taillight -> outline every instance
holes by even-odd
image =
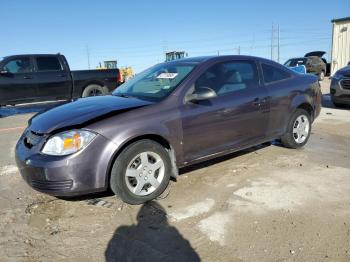
[[[118,83],[122,83],[123,81],[123,77],[121,73],[119,72],[121,71],[118,71],[117,76],[117,81]]]

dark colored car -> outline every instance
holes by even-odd
[[[328,76],[330,75],[331,69],[331,64],[328,62],[327,61],[324,57],[324,55],[327,53],[324,51],[311,51],[313,52],[306,53],[304,57],[315,56],[316,56],[322,59],[322,60],[326,65],[326,70],[325,75]]]
[[[334,105],[338,107],[342,107],[346,105],[350,105],[350,65],[339,70],[332,76],[331,81],[330,91],[331,95],[331,99]]]
[[[62,100],[71,100],[76,98],[106,94],[115,89],[121,80],[119,69],[70,71],[68,63],[65,57],[60,54],[56,55],[23,55],[9,56],[0,61],[0,106],[13,105],[23,103]]]
[[[320,57],[316,56],[308,56],[310,57],[293,58],[288,60],[283,64],[287,67],[294,67],[298,66],[303,65],[306,67],[306,71],[307,73],[317,75],[319,80],[322,82],[326,74],[326,65]]]
[[[311,75],[300,75],[283,66],[269,60],[246,56],[219,56],[183,59],[159,64],[141,73],[115,90],[112,95],[81,99],[34,116],[16,145],[16,159],[20,172],[29,185],[39,191],[56,196],[70,196],[102,191],[110,187],[126,203],[139,204],[159,196],[167,187],[170,177],[177,177],[179,168],[203,161],[279,138],[286,147],[299,148],[305,145],[310,135],[311,125],[320,112],[321,91],[317,78]]]

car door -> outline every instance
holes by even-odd
[[[70,99],[71,95],[72,87],[72,83],[71,79],[70,74],[60,62],[57,56],[45,56],[44,55],[35,57],[35,68],[37,73],[38,85],[38,95],[41,100],[63,100]]]
[[[261,67],[264,81],[264,84],[268,91],[270,96],[270,113],[268,130],[267,134],[270,138],[274,138],[278,137],[283,134],[289,119],[290,114],[289,110],[291,102],[293,90],[295,87],[295,83],[291,83],[292,76],[290,72],[285,68],[275,63],[274,64],[265,62],[266,63],[261,63]]]
[[[16,57],[11,57],[4,60],[0,69],[0,103],[1,105],[21,103],[35,100],[37,93],[37,87],[36,76],[33,69],[33,62],[31,56],[14,56]]]
[[[263,140],[268,123],[268,94],[265,88],[260,84],[257,66],[254,60],[237,60],[212,65],[197,78],[189,90],[187,95],[195,93],[198,88],[203,87],[210,88],[216,92],[217,97],[202,101],[194,102],[185,102],[180,108],[182,118],[183,138],[183,150],[185,163],[214,154],[228,150],[232,150],[255,144],[259,141]]]

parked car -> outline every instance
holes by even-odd
[[[56,196],[70,196],[102,191],[110,187],[121,199],[130,204],[139,204],[156,198],[165,190],[171,177],[177,177],[179,168],[210,159],[275,139],[281,139],[283,145],[292,148],[300,148],[306,144],[311,133],[311,125],[320,112],[321,92],[317,77],[307,74],[298,74],[279,64],[266,59],[247,56],[220,56],[191,58],[162,63],[147,69],[116,89],[111,95],[81,99],[55,108],[39,114],[32,118],[16,146],[16,161],[23,178],[36,190]]]
[[[331,92],[331,99],[334,105],[338,107],[342,107],[346,105],[350,105],[350,65],[339,70],[335,73],[331,79],[330,94]]]
[[[71,100],[76,98],[106,94],[115,89],[121,80],[121,77],[118,69],[102,70],[93,70],[71,71],[65,57],[59,53],[55,55],[23,55],[9,56],[0,61],[0,106],[13,105],[21,103],[63,100]]]
[[[324,78],[326,73],[326,65],[322,60],[322,59],[316,56],[311,56],[307,57],[293,58],[288,60],[283,64],[287,67],[294,67],[303,65],[306,67],[306,71],[307,73],[317,75],[319,80],[323,81]]]
[[[311,51],[313,52],[306,53],[304,57],[316,56],[322,59],[322,60],[326,65],[326,70],[325,75],[328,76],[330,75],[331,69],[331,65],[323,56],[327,53],[324,51]]]

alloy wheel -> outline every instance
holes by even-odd
[[[303,115],[301,115],[297,117],[293,125],[293,137],[296,143],[301,144],[307,139],[310,129],[310,124],[308,119],[307,116]]]
[[[139,154],[131,160],[127,167],[125,174],[126,184],[129,190],[134,194],[138,196],[145,196],[150,194],[158,188],[162,182],[164,178],[165,167],[164,162],[158,154],[154,152],[147,151]]]
[[[92,89],[89,95],[90,96],[99,96],[103,93],[101,91],[97,89],[93,89],[93,91]]]

